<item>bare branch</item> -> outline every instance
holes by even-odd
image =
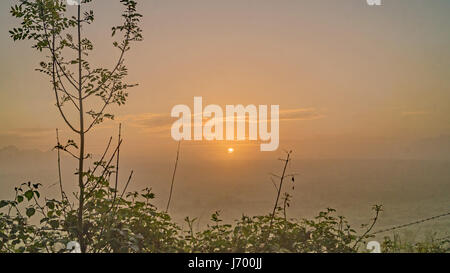
[[[53,54],[53,58],[52,77],[52,82],[55,95],[57,103],[57,107],[66,124],[70,127],[70,129],[76,133],[80,133],[80,130],[75,129],[74,127],[67,118],[61,106],[58,93],[56,81],[56,71],[55,73],[56,67],[56,58]],[[54,35],[53,37],[53,41],[52,42],[54,46],[55,40]]]
[[[118,187],[119,172],[120,154],[120,149],[118,149],[117,154],[116,166],[115,181],[114,195],[112,205],[111,209],[114,205],[116,200]],[[121,136],[122,125],[120,123],[119,128],[118,145],[119,145],[121,141],[122,141]]]
[[[168,201],[166,209],[166,214],[169,210],[169,209],[172,197],[174,185],[177,168],[179,159],[181,145],[181,141],[179,141],[178,145],[176,158],[174,170],[172,178],[170,192]]]
[[[283,184],[285,177],[288,164],[289,163],[292,152],[288,152],[287,155],[286,159],[279,159],[284,162],[285,162],[282,174],[280,180],[280,184],[278,188],[278,191],[276,200],[272,214],[271,218],[269,231],[271,231],[273,222],[278,205],[279,200],[282,189]]]
[[[99,165],[98,163],[92,172],[93,176],[94,175],[97,169],[103,161],[110,147],[112,141],[112,137],[110,137],[109,141],[105,150],[99,162],[98,160]]]

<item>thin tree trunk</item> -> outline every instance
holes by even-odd
[[[79,200],[78,221],[78,232],[79,230],[78,238],[81,248],[82,252],[85,253],[86,251],[86,247],[84,237],[83,217],[84,203],[84,184],[83,180],[84,174],[85,143],[84,116],[83,104],[82,83],[82,59],[81,36],[81,5],[78,5],[78,19],[77,17],[78,25],[78,60],[79,64],[78,73],[79,79],[78,77],[79,84],[78,88],[79,102],[79,109],[80,134],[79,132],[80,141],[78,179],[79,186],[80,190]]]

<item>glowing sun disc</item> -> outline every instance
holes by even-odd
[[[235,149],[234,151],[234,148],[228,148],[228,152],[229,154],[234,153]]]

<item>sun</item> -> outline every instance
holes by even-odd
[[[230,154],[234,153],[235,149],[233,148],[228,148],[228,150],[227,150],[229,154]]]

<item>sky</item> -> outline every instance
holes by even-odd
[[[130,71],[129,81],[140,85],[132,90],[126,106],[111,109],[116,115],[116,121],[104,123],[88,137],[88,148],[99,154],[110,135],[116,135],[118,123],[123,123],[127,154],[134,156],[146,155],[154,160],[172,158],[177,144],[170,136],[170,127],[174,120],[170,118],[171,108],[179,104],[193,105],[194,96],[202,96],[205,104],[280,105],[281,116],[280,133],[280,149],[274,153],[261,153],[258,145],[246,143],[184,143],[185,155],[193,159],[206,158],[226,159],[228,146],[236,148],[235,158],[274,158],[285,150],[294,150],[298,157],[313,158],[431,157],[442,158],[442,144],[448,147],[450,131],[450,38],[448,34],[450,2],[445,0],[385,0],[382,7],[369,7],[364,0],[337,1],[333,0],[310,1],[302,0],[234,0],[220,1],[198,0],[138,0],[143,19],[144,41],[135,45],[125,58]],[[1,69],[0,74],[0,146],[14,145],[24,149],[50,150],[55,144],[55,128],[60,128],[63,138],[73,138],[58,115],[49,81],[34,70],[44,56],[33,50],[28,42],[12,42],[7,31],[18,24],[9,14],[9,7],[17,1],[1,1],[0,33],[4,34],[0,42]],[[119,5],[113,1],[97,0],[92,6],[96,12],[96,23],[82,31],[94,41],[96,48],[90,58],[93,63],[111,67],[117,54],[111,45],[109,28],[118,22]],[[425,153],[422,146],[424,142],[433,150]]]

